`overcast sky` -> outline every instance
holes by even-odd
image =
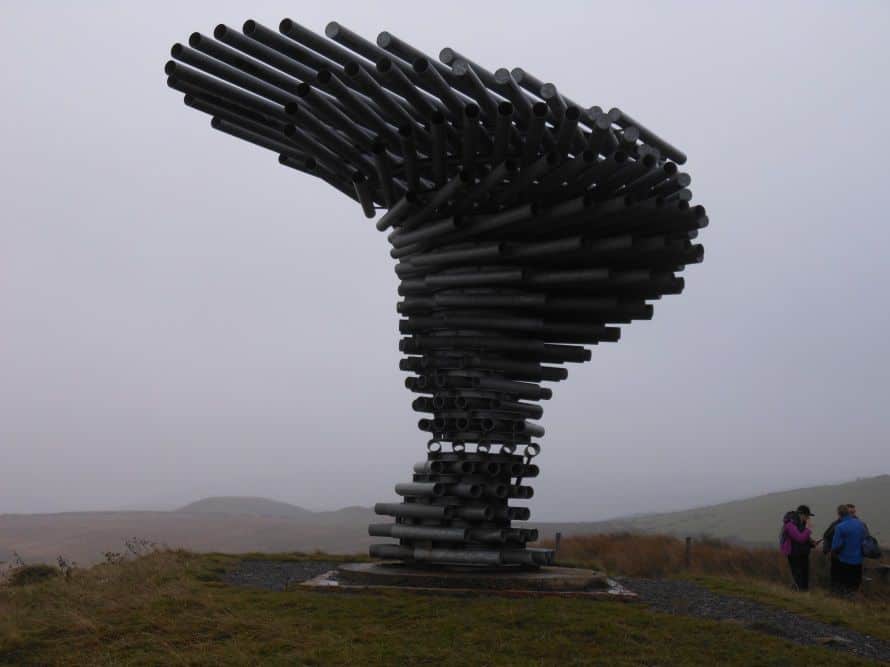
[[[586,104],[621,107],[687,152],[695,199],[709,210],[705,263],[688,268],[685,293],[657,301],[654,320],[624,327],[621,343],[596,346],[590,364],[574,365],[545,407],[543,449],[531,519],[586,519],[684,507],[775,490],[890,472],[888,403],[890,142],[890,2],[717,3],[467,2],[32,2],[5,0],[0,25],[0,205],[0,513],[170,507],[212,494],[269,496],[318,510],[394,499],[392,484],[406,480],[426,445],[398,366],[395,275],[386,240],[353,202],[324,184],[278,165],[275,155],[210,130],[208,118],[184,107],[162,74],[171,44],[222,22],[238,27],[249,17],[274,27],[285,15],[320,32],[334,19],[372,39],[386,29],[432,54],[449,45],[490,68],[521,66]]]

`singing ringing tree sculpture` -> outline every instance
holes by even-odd
[[[566,380],[566,363],[590,360],[588,345],[619,339],[617,324],[653,317],[651,301],[683,291],[684,280],[675,274],[703,258],[702,246],[692,242],[708,221],[703,206],[691,206],[690,176],[677,170],[686,155],[619,109],[582,106],[521,68],[490,71],[452,49],[442,49],[439,63],[390,33],[382,31],[374,44],[333,21],[323,37],[286,18],[275,31],[249,19],[239,31],[220,24],[210,37],[194,32],[186,45],[175,44],[165,69],[170,87],[185,94],[185,104],[212,117],[211,127],[276,153],[281,165],[318,177],[359,203],[368,218],[387,208],[375,225],[388,235],[399,283],[401,369],[412,374],[406,381],[416,411],[429,415],[419,420],[419,428],[429,434],[427,460],[414,465],[412,481],[394,487],[402,502],[376,504],[375,512],[395,520],[369,526],[370,535],[397,539],[399,543],[372,545],[371,556],[413,562],[512,566],[549,564],[552,551],[525,547],[537,538],[536,530],[511,527],[511,521],[529,519],[529,508],[509,504],[533,496],[527,480],[539,474],[534,462],[545,429],[535,424],[552,392],[540,383]]]

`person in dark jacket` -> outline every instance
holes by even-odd
[[[830,589],[837,592],[841,589],[840,577],[837,556],[832,553],[832,544],[835,531],[838,524],[850,513],[848,504],[842,504],[837,507],[837,518],[831,523],[823,534],[823,554],[829,556],[830,562]]]
[[[831,549],[837,560],[839,587],[844,592],[853,593],[859,590],[862,580],[862,567],[863,559],[862,544],[866,534],[865,526],[860,520],[848,513],[837,525],[834,532]]]
[[[787,557],[796,589],[802,591],[807,591],[809,587],[809,559],[810,551],[816,544],[811,537],[812,531],[810,525],[813,515],[808,506],[800,505],[795,512],[790,513],[783,526],[781,550]]]

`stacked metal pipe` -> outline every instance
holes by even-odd
[[[281,165],[318,177],[356,201],[369,219],[385,208],[375,225],[387,233],[400,282],[401,369],[413,374],[406,381],[416,411],[429,415],[419,420],[419,429],[429,433],[428,460],[415,466],[413,483],[395,486],[402,503],[377,505],[378,514],[395,516],[395,524],[371,525],[370,534],[398,539],[400,545],[375,545],[371,555],[408,561],[500,565],[539,565],[549,562],[550,552],[525,548],[535,531],[510,527],[512,519],[528,519],[528,508],[507,506],[508,500],[530,498],[531,488],[520,482],[538,473],[532,462],[545,429],[535,423],[552,392],[540,383],[565,380],[565,363],[590,360],[586,345],[619,339],[617,324],[652,318],[652,300],[682,291],[684,266],[702,261],[703,247],[692,242],[709,221],[702,206],[691,205],[690,176],[678,170],[686,155],[620,109],[582,106],[522,68],[487,70],[449,47],[441,50],[438,62],[389,32],[379,33],[375,44],[333,21],[321,36],[286,18],[276,31],[249,19],[240,30],[219,24],[211,37],[194,32],[186,44],[175,44],[165,69],[170,87],[184,94],[185,104],[212,117],[211,127],[277,154]]]

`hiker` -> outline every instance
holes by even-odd
[[[862,522],[866,537],[871,534],[866,523],[862,519],[858,517],[856,505],[848,502],[847,506],[849,514],[853,517],[857,519]]]
[[[828,527],[823,535],[823,554],[830,558],[830,587],[832,591],[838,592],[841,588],[837,556],[832,551],[832,543],[836,527],[844,518],[850,514],[850,504],[842,504],[837,507],[837,517]]]
[[[787,556],[795,587],[800,591],[807,591],[809,586],[809,556],[811,549],[818,544],[810,538],[812,531],[810,525],[813,515],[808,506],[801,505],[794,511],[788,512],[783,519],[783,526],[780,541],[781,552]]]
[[[848,507],[847,515],[841,519],[835,528],[832,540],[831,549],[833,556],[837,558],[837,565],[838,588],[841,592],[854,593],[860,588],[862,580],[863,548],[863,542],[867,535],[866,529],[863,523],[850,512]]]

